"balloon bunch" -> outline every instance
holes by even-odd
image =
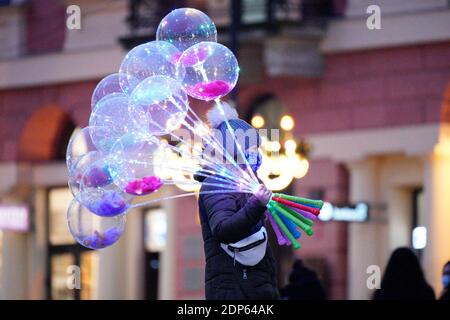
[[[221,146],[221,142],[189,105],[189,97],[205,101],[214,101],[230,132],[234,132],[225,115],[231,107],[219,99],[228,94],[236,85],[239,73],[238,63],[233,53],[226,47],[218,43],[216,27],[207,15],[195,9],[184,8],[173,11],[162,19],[156,32],[156,40],[136,46],[124,57],[118,72],[102,79],[93,92],[91,104],[92,109],[88,126],[75,133],[69,143],[66,156],[70,188],[74,198],[68,209],[67,216],[69,229],[73,236],[81,245],[94,249],[104,248],[115,243],[124,232],[127,212],[131,209],[144,206],[157,201],[195,195],[193,191],[167,195],[160,189],[164,185],[201,185],[191,177],[195,175],[214,179],[201,183],[214,188],[200,193],[254,192],[260,183],[244,154],[243,148],[236,141],[236,146],[245,163],[241,164]],[[281,195],[276,195],[269,204],[270,218],[281,244],[291,243],[295,247],[299,247],[292,222],[310,235],[310,217],[301,215],[320,210],[321,202]],[[204,152],[205,146],[215,149],[215,156]],[[228,161],[226,165],[217,160],[217,155]],[[175,165],[173,159],[180,158],[185,159]]]

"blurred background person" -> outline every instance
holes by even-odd
[[[293,268],[289,276],[289,281],[288,285],[281,290],[281,294],[283,299],[288,300],[325,300],[326,298],[325,292],[319,279],[316,273],[312,270],[306,267],[300,259],[297,259],[294,263]]]
[[[440,296],[440,300],[443,300],[450,301],[450,261],[448,261],[445,265],[443,269],[442,281],[444,289],[442,295]]]
[[[374,300],[435,300],[435,295],[433,289],[426,281],[420,264],[416,256],[412,250],[408,248],[397,248],[392,254],[388,262],[381,284],[381,289],[375,291]]]

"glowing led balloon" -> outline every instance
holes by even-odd
[[[125,192],[124,189],[128,182],[134,179],[130,170],[124,163],[118,163],[107,157],[95,162],[87,168],[81,178],[80,187],[80,202],[96,215],[109,217],[121,214],[128,210],[132,197]]]
[[[163,135],[176,129],[182,124],[186,116],[189,106],[187,94],[182,90],[181,84],[175,80],[171,78],[163,76],[154,76],[146,79],[139,84],[132,93],[130,98],[129,111],[130,117],[134,120],[135,124],[147,133],[151,133],[155,135]]]
[[[94,90],[91,100],[91,108],[94,109],[95,105],[104,97],[110,94],[115,93],[124,93],[129,94],[128,90],[123,91],[121,87],[119,81],[120,75],[119,73],[115,73],[107,76],[100,81]]]
[[[94,214],[74,199],[69,206],[67,213],[67,218],[69,230],[72,235],[77,242],[85,247],[92,249],[101,249],[112,245],[117,242],[122,234],[124,233],[126,220],[126,215],[124,214],[113,217],[101,217]]]
[[[129,99],[127,95],[123,94],[114,93],[105,97],[99,101],[92,112],[89,120],[90,130],[90,134],[92,141],[98,149],[107,153],[115,142],[122,136],[127,133],[131,133],[136,132],[137,128],[131,118],[129,117],[128,108]]]
[[[188,8],[181,8],[172,11],[161,20],[156,33],[156,39],[166,41],[172,44],[181,51],[183,51],[195,44],[204,41],[217,42],[217,31],[214,23],[206,14],[196,9]]]
[[[184,51],[179,60],[177,66],[180,71],[180,75],[185,74],[182,81],[184,90],[191,96],[197,99],[208,101],[225,96],[234,88],[237,82],[239,74],[239,67],[235,56],[228,48],[220,44],[213,42],[201,42]]]
[[[164,41],[152,41],[135,47],[126,55],[121,64],[119,73],[120,85],[123,90],[130,93],[140,82],[149,77],[159,75],[174,78],[176,73],[176,63],[181,54],[181,53],[176,47],[169,43]],[[181,68],[178,73],[181,79],[183,76],[183,70]]]
[[[66,162],[69,174],[70,176],[74,167],[79,160],[88,153],[92,151],[98,151],[98,149],[94,143],[91,138],[91,131],[94,132],[94,130],[98,132],[103,135],[107,134],[107,128],[99,127],[95,128],[91,127],[86,127],[81,129],[76,129],[70,138],[66,152]]]
[[[111,150],[111,152],[116,160],[123,163],[134,179],[128,181],[124,189],[126,193],[139,196],[151,193],[159,189],[162,185],[161,181],[155,174],[153,163],[154,154],[159,147],[159,141],[154,137],[147,135],[137,134],[139,135],[125,135],[117,141]]]
[[[98,151],[90,151],[84,155],[76,162],[68,173],[69,178],[68,183],[70,189],[73,195],[78,201],[82,201],[80,197],[80,187],[83,175],[87,174],[87,176],[97,175],[98,184],[108,184],[105,182],[112,183],[109,173],[104,170],[98,170],[98,168],[93,167],[92,164],[93,164],[103,158],[104,158],[104,154]],[[89,168],[90,172],[86,172]],[[103,177],[100,176],[103,175]]]

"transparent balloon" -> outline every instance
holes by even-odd
[[[171,78],[163,76],[154,76],[146,79],[139,84],[132,93],[130,98],[129,111],[130,117],[134,120],[135,124],[141,128],[146,133],[150,133],[156,135],[163,135],[178,129],[184,121],[189,107],[188,98],[186,94],[182,89],[181,84],[175,80]]]
[[[181,8],[172,11],[161,20],[156,33],[156,39],[166,41],[172,44],[182,52],[193,45],[203,41],[217,42],[217,30],[215,25],[211,19],[204,13],[196,9],[188,8]]]
[[[94,143],[91,138],[91,132],[97,132],[102,135],[106,135],[108,132],[107,128],[102,127],[98,127],[94,128],[89,126],[81,129],[76,129],[70,138],[66,152],[66,162],[69,174],[70,176],[74,167],[79,160],[88,153],[94,151],[99,151],[99,150]]]
[[[180,74],[185,74],[182,82],[184,90],[191,96],[197,99],[208,101],[223,97],[229,93],[236,85],[239,75],[239,68],[237,60],[233,53],[226,47],[220,44],[213,42],[201,42],[184,51],[179,60],[177,66],[180,70]]]
[[[126,55],[121,64],[119,74],[121,88],[125,91],[131,93],[132,91],[140,82],[149,77],[159,75],[174,78],[176,73],[176,63],[181,54],[181,52],[174,46],[168,42],[162,41],[152,41],[135,47]],[[178,73],[181,78],[184,75],[183,70],[179,68]]]
[[[124,191],[128,182],[134,180],[131,170],[123,163],[122,164],[108,157],[95,162],[88,167],[81,178],[80,187],[80,199],[82,204],[95,214],[102,216],[115,216],[123,213],[129,209],[133,197]]]
[[[162,186],[162,181],[156,174],[154,168],[154,156],[159,147],[159,140],[149,135],[136,135],[130,136],[126,135],[119,139],[110,151],[118,161],[123,162],[130,171],[134,179],[129,181],[123,190],[130,195],[140,196],[147,195],[156,191]]]
[[[89,168],[91,168],[94,163],[104,158],[104,154],[98,151],[90,151],[84,155],[76,162],[72,168],[68,173],[68,184],[71,191],[73,195],[78,201],[82,201],[80,194],[81,190],[80,190],[82,178],[85,174]]]
[[[91,108],[94,109],[95,105],[104,97],[110,94],[115,93],[122,93],[129,94],[132,92],[123,91],[120,85],[119,78],[120,80],[120,73],[115,73],[107,76],[100,81],[94,90],[91,100]]]
[[[114,93],[105,97],[99,101],[92,112],[89,120],[90,130],[90,134],[92,141],[99,150],[108,153],[112,146],[123,134],[136,132],[137,128],[131,118],[129,117],[128,108],[129,99],[127,95],[123,94]]]
[[[94,214],[74,199],[71,203],[68,209],[67,214],[68,227],[70,232],[76,241],[83,246],[92,249],[100,249],[108,247],[116,243],[124,232],[126,220],[126,215],[124,214],[113,217],[101,217]]]

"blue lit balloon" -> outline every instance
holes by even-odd
[[[217,30],[215,25],[211,19],[204,13],[196,9],[190,8],[181,8],[172,11],[161,20],[156,33],[156,39],[166,41],[172,44],[182,52],[198,42],[207,41],[217,42]]]

